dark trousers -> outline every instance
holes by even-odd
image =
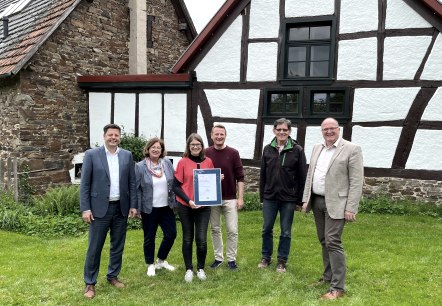
[[[190,269],[193,270],[192,257],[193,240],[195,239],[196,243],[197,269],[204,269],[207,252],[207,234],[211,211],[210,207],[202,207],[197,209],[193,209],[180,203],[178,206],[178,211],[182,227],[183,234],[182,251],[186,270]]]
[[[322,276],[324,280],[330,281],[330,289],[343,291],[345,286],[346,268],[346,258],[341,239],[345,223],[345,219],[332,219],[328,214],[324,196],[313,196],[312,208],[314,215],[318,239],[321,244],[324,269],[323,276]]]
[[[278,252],[277,256],[278,260],[287,261],[289,256],[291,241],[291,232],[295,209],[295,203],[291,202],[286,202],[275,200],[270,200],[264,199],[262,212],[263,212],[262,241],[262,258],[269,260],[271,259],[273,251],[273,230],[278,211],[280,214],[280,225],[281,233],[279,239]]]
[[[146,264],[154,264],[155,243],[155,239],[158,227],[159,225],[163,232],[163,238],[158,251],[157,256],[159,259],[163,260],[167,259],[169,253],[174,243],[177,233],[175,217],[173,210],[168,206],[157,208],[153,206],[151,214],[148,214],[141,212],[144,237],[144,255]]]
[[[108,231],[110,230],[110,255],[107,275],[107,279],[117,278],[117,277],[121,270],[122,262],[122,256],[125,242],[127,225],[127,218],[122,215],[119,204],[109,204],[108,210],[103,218],[96,218],[89,226],[89,232],[88,247],[86,255],[86,259],[84,269],[84,280],[86,284],[96,284],[99,271],[102,250],[105,242]]]

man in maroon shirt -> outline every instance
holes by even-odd
[[[210,267],[215,268],[219,267],[224,261],[223,252],[223,240],[221,230],[221,212],[224,216],[226,221],[227,245],[226,254],[228,265],[231,270],[237,270],[236,260],[238,237],[238,209],[242,208],[244,204],[243,198],[244,188],[244,173],[242,163],[238,151],[235,149],[225,145],[226,134],[226,130],[223,125],[217,124],[212,128],[211,137],[214,145],[206,149],[206,154],[213,162],[215,168],[221,168],[221,172],[223,176],[222,183],[222,197],[223,201],[221,206],[217,206],[211,207],[211,213],[210,220],[215,260]]]

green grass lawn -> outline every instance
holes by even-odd
[[[442,305],[442,246],[441,242],[442,222],[438,218],[364,214],[358,215],[358,222],[347,225],[344,232],[344,242],[348,260],[347,296],[337,301],[319,301],[320,296],[328,287],[315,288],[308,285],[321,277],[322,264],[312,216],[296,212],[292,242],[287,274],[276,274],[274,263],[267,270],[260,270],[256,267],[260,259],[262,212],[251,212],[242,212],[239,217],[240,227],[238,263],[238,272],[232,272],[224,265],[216,270],[205,268],[208,278],[204,283],[195,278],[193,283],[185,283],[183,279],[185,271],[181,254],[181,237],[179,228],[179,235],[168,259],[178,269],[173,272],[159,270],[156,277],[148,278],[142,252],[142,231],[138,230],[128,232],[122,270],[120,277],[128,286],[120,291],[107,284],[105,278],[108,255],[108,243],[105,247],[95,300],[84,300],[82,273],[88,235],[77,238],[45,239],[0,231],[0,305],[200,305],[318,305],[322,304],[345,305]],[[207,267],[214,260],[210,240]],[[279,227],[275,227],[275,237],[279,236]]]

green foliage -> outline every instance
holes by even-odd
[[[388,195],[384,194],[379,194],[371,198],[367,198],[363,197],[360,203],[359,210],[360,213],[390,214],[399,215],[416,215],[437,217],[442,218],[442,205],[437,205],[433,203],[429,203],[419,202],[414,201],[405,199],[392,199]]]
[[[19,202],[25,205],[32,205],[32,198],[35,193],[35,188],[30,184],[29,179],[29,173],[30,169],[29,165],[25,165],[21,174],[19,175],[18,180],[18,187],[19,195],[18,193],[19,201]]]
[[[80,207],[79,189],[79,185],[72,185],[66,186],[52,188],[48,189],[44,195],[36,197],[34,201],[34,207],[36,213],[44,216],[49,215],[54,215],[65,216],[73,214],[79,215],[80,211],[79,207]]]
[[[244,206],[242,210],[243,211],[252,211],[261,210],[262,208],[260,201],[259,193],[257,192],[246,192],[244,195]]]
[[[143,151],[145,144],[146,146],[147,140],[142,136],[137,137],[130,133],[125,133],[123,132],[121,137],[120,146],[119,144],[120,147],[129,151],[132,152],[134,161],[136,162],[140,161],[144,158]]]

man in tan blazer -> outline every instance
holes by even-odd
[[[338,122],[333,118],[327,118],[320,124],[325,143],[315,145],[312,152],[303,197],[303,210],[307,212],[313,209],[318,238],[322,246],[322,251],[324,270],[322,277],[319,282],[323,284],[330,284],[329,292],[321,296],[324,300],[335,299],[344,295],[346,270],[346,258],[341,239],[345,222],[355,221],[361,196],[364,177],[363,172],[363,161],[361,147],[345,140],[340,137],[340,128]]]

